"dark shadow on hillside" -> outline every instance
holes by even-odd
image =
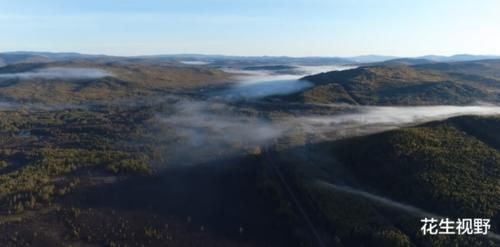
[[[233,158],[194,166],[172,167],[154,176],[134,178],[108,185],[77,191],[71,196],[66,198],[63,203],[82,207],[101,208],[146,212],[151,212],[167,218],[173,218],[186,223],[190,218],[192,225],[203,226],[224,237],[238,241],[254,243],[258,246],[294,246],[298,245],[293,233],[294,227],[290,221],[276,213],[279,202],[275,201],[261,189],[260,184],[264,183],[262,176],[265,169],[259,156],[247,156],[249,157]],[[240,227],[244,228],[244,233],[240,234]]]

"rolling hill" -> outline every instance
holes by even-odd
[[[459,217],[484,217],[496,219],[497,227],[500,222],[500,166],[499,131],[500,118],[492,117],[488,118],[465,116],[403,129],[348,140],[340,142],[336,153],[347,165],[351,169],[370,185],[386,194],[437,213]]]
[[[500,224],[500,123],[500,117],[484,117],[462,116],[376,134],[317,144],[308,147],[290,150],[281,156],[282,168],[294,184],[298,195],[309,209],[313,219],[323,232],[324,241],[341,246],[451,246],[497,246],[498,241],[493,238],[458,236],[424,236],[415,229],[420,229],[419,221],[425,215],[437,215],[453,219],[482,217],[491,219],[491,231],[498,231]],[[300,158],[307,152],[306,158]]]
[[[103,100],[124,99],[140,96],[153,96],[163,93],[194,90],[198,88],[224,83],[229,80],[230,75],[220,70],[207,68],[189,67],[162,65],[110,63],[84,62],[27,63],[10,65],[0,68],[0,98],[12,101],[25,102],[58,103],[72,103],[87,102]],[[84,73],[81,77],[65,78],[65,69],[74,70],[93,70],[104,75],[98,78],[90,78]],[[52,70],[57,69],[63,75],[52,75],[48,78],[44,75],[36,75],[41,72],[46,73]]]
[[[500,77],[498,70],[500,66],[500,60],[485,60],[481,61],[449,63],[424,63],[415,65],[395,64],[368,66],[345,71],[336,71],[309,76],[302,79],[312,82],[314,86],[303,92],[287,97],[288,99],[311,103],[347,103],[365,105],[423,105],[446,104],[461,105],[479,102],[495,102],[499,101]]]

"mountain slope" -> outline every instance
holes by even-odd
[[[448,119],[371,135],[280,149],[273,152],[264,153],[268,164],[279,171],[299,202],[326,246],[435,246],[439,247],[456,246],[498,246],[499,242],[493,238],[481,235],[477,236],[423,236],[420,230],[422,218],[443,216],[455,220],[459,218],[491,218],[491,232],[500,233],[500,117],[485,117],[463,116]]]
[[[467,131],[472,124],[475,129],[481,129],[490,133],[498,133],[500,128],[497,124],[500,119],[496,118],[466,117],[460,117],[444,121],[349,140],[342,143],[336,153],[355,172],[371,185],[390,196],[422,207],[434,212],[451,215],[457,217],[484,217],[496,219],[498,225],[500,218],[500,204],[498,200],[500,196],[500,151],[487,143],[497,143],[491,140],[483,141],[484,138],[491,138],[472,131],[467,132],[462,128],[468,123]],[[492,134],[496,139],[500,136]]]
[[[499,100],[500,90],[500,75],[498,71],[500,60],[453,63],[429,63],[410,66],[404,65],[382,65],[363,67],[345,71],[336,71],[309,76],[302,79],[312,82],[314,86],[306,91],[287,97],[288,99],[311,103],[352,103],[364,105],[400,105],[469,104],[481,101],[495,102]],[[325,92],[325,87],[329,88],[329,92]]]
[[[29,102],[56,103],[73,103],[103,100],[121,99],[142,96],[153,96],[163,93],[170,92],[187,91],[216,84],[225,83],[231,76],[218,69],[173,66],[169,65],[154,65],[111,63],[85,62],[55,62],[53,63],[28,63],[11,65],[0,68],[0,98],[16,101]],[[102,76],[93,76],[92,72]]]
[[[500,133],[500,117],[484,117],[464,116],[366,136],[346,139],[329,143],[322,143],[299,150],[293,150],[282,156],[290,162],[281,169],[286,170],[290,180],[295,182],[299,192],[310,209],[310,213],[327,236],[334,236],[328,240],[339,246],[498,246],[494,239],[477,236],[423,236],[420,232],[420,219],[430,214],[453,218],[491,218],[491,231],[496,233],[500,231]],[[299,158],[307,152],[306,164]]]

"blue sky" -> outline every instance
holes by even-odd
[[[35,51],[72,51],[96,54],[129,55],[195,53],[212,54],[243,55],[335,56],[348,56],[370,54],[413,56],[432,54],[448,55],[460,53],[485,54],[500,54],[500,1],[496,0],[293,0],[89,0],[26,0],[22,1],[0,0],[0,51],[30,50]]]

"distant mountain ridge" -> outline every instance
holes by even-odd
[[[458,55],[446,56],[440,56],[430,55],[418,57],[417,58],[421,59],[425,59],[433,61],[442,62],[449,62],[468,61],[481,60],[496,59],[500,59],[500,56],[490,55],[480,55],[460,54],[456,54]]]
[[[420,63],[424,61],[437,62],[451,62],[481,60],[492,59],[500,59],[500,56],[488,55],[479,55],[459,54],[451,56],[447,56],[429,55],[417,57],[403,57],[379,55],[367,55],[347,57],[321,57],[317,56],[305,57],[271,56],[232,56],[220,55],[186,54],[156,55],[134,56],[112,56],[100,54],[95,55],[72,52],[44,52],[22,51],[0,53],[0,66],[21,63],[34,63],[49,62],[72,61],[76,60],[83,61],[120,62],[126,63],[129,62],[142,62],[146,63],[151,62],[178,63],[182,61],[197,61],[210,63],[214,66],[227,66],[236,65],[249,66],[254,65],[285,64],[312,65],[351,64],[382,63],[380,62],[392,63],[396,63],[403,60],[405,64],[413,64]]]

